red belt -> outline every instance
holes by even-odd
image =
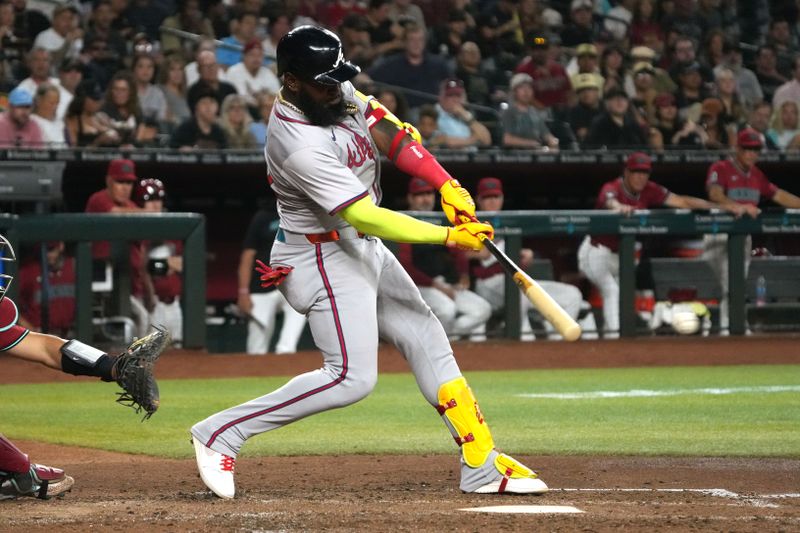
[[[304,234],[310,243],[314,244],[318,244],[337,241],[341,239],[340,233],[336,230],[331,230],[331,231],[324,233],[308,234]],[[358,237],[363,239],[364,234],[358,231]]]

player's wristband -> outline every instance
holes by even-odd
[[[440,189],[442,185],[452,179],[451,175],[442,167],[431,153],[417,142],[411,142],[400,148],[395,159],[395,163],[398,169],[412,176],[420,178],[432,185],[436,190]]]

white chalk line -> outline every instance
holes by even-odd
[[[551,488],[549,492],[585,492],[608,493],[634,492],[647,493],[694,493],[733,500],[739,503],[756,507],[771,508],[779,508],[780,505],[767,501],[773,499],[781,499],[800,498],[800,493],[767,494],[752,496],[745,496],[729,490],[720,488],[702,489],[672,488]]]
[[[718,388],[674,389],[656,390],[636,389],[624,391],[598,391],[551,393],[524,393],[515,395],[518,397],[544,399],[552,399],[567,400],[620,398],[637,397],[655,397],[689,395],[721,395],[755,393],[765,393],[800,392],[800,385],[783,385],[779,386],[765,386]]]

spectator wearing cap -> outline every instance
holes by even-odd
[[[545,122],[545,117],[533,104],[535,98],[532,78],[524,73],[517,73],[510,80],[511,97],[509,106],[502,114],[503,136],[502,147],[553,150],[557,150],[559,146],[559,140],[551,134]]]
[[[576,137],[578,142],[582,144],[585,140],[593,120],[602,113],[600,93],[601,87],[598,83],[596,77],[591,74],[577,74],[573,79],[573,87],[577,96],[577,102],[564,113],[563,118],[570,126]]]
[[[19,87],[23,88],[32,95],[36,93],[36,88],[43,83],[58,84],[58,78],[50,76],[51,64],[50,52],[42,48],[32,48],[26,57],[26,62],[30,75],[19,83]]]
[[[369,76],[375,81],[432,94],[438,94],[442,81],[452,77],[452,71],[445,58],[435,54],[428,53],[426,49],[426,32],[424,28],[413,24],[407,24],[404,28],[404,52],[385,57],[376,61],[368,71]],[[406,95],[409,106],[414,109],[429,101],[410,93]]]
[[[594,18],[593,11],[593,4],[592,0],[572,0],[570,7],[570,19],[568,23],[561,32],[560,36],[563,46],[572,48],[584,43],[589,43],[593,42],[599,33],[600,26]]]
[[[256,93],[264,91],[276,94],[280,88],[280,82],[275,74],[267,67],[263,66],[263,49],[259,40],[255,39],[246,44],[242,57],[242,61],[230,67],[226,73],[229,82],[235,87],[238,94],[246,99],[249,106],[255,107],[256,103],[255,98]]]
[[[678,89],[675,94],[679,112],[685,115],[690,112],[689,108],[695,104],[700,103],[711,95],[703,83],[701,72],[702,68],[698,62],[693,62],[682,65],[678,79]]]
[[[722,63],[713,69],[715,74],[719,70],[726,68],[731,70],[734,74],[736,85],[736,89],[741,99],[742,103],[747,110],[752,110],[756,104],[764,100],[764,96],[758,79],[754,72],[743,65],[742,56],[738,43],[733,43],[726,41],[722,48],[724,53]]]
[[[583,146],[592,149],[604,148],[611,149],[643,147],[649,145],[645,131],[635,119],[631,111],[628,96],[622,89],[615,88],[606,92],[604,96],[605,110],[593,120]]]
[[[654,71],[653,78],[653,88],[659,93],[673,93],[677,90],[677,86],[668,73],[663,69],[655,65],[656,54],[654,50],[646,46],[637,46],[631,49],[630,55],[631,63],[635,65],[642,62],[650,64]],[[633,78],[630,72],[625,75],[625,89],[630,95],[633,90]]]
[[[745,128],[738,133],[736,151],[730,158],[712,163],[707,171],[706,188],[709,200],[739,216],[747,215],[755,219],[760,213],[759,205],[763,198],[787,208],[800,208],[800,197],[786,191],[774,185],[756,165],[763,145],[763,137],[759,132],[751,128]],[[720,334],[727,334],[729,325],[728,302],[728,277],[727,234],[705,235],[703,258],[708,261],[721,285],[722,297],[720,304]],[[745,248],[745,277],[751,255],[752,241],[748,235]]]
[[[632,108],[643,118],[649,123],[653,122],[655,118],[655,109],[654,100],[657,95],[657,91],[654,87],[655,70],[649,62],[640,62],[635,64],[631,70],[631,75],[633,82],[633,91],[628,93],[631,100]]]
[[[40,129],[42,134],[42,141],[47,148],[62,148],[66,145],[65,136],[65,122],[57,117],[57,113],[60,95],[58,87],[48,84],[41,84],[37,89],[34,99],[33,111],[31,115],[31,119],[36,122]]]
[[[461,80],[452,78],[442,82],[439,92],[439,96],[436,108],[439,115],[437,126],[438,131],[444,136],[443,146],[449,148],[474,148],[490,146],[492,141],[490,131],[474,117],[473,113],[465,108],[466,94]]]
[[[177,4],[178,12],[174,15],[165,18],[162,24],[160,39],[162,51],[166,54],[177,53],[185,58],[189,58],[192,52],[190,40],[184,40],[164,29],[168,28],[179,30],[210,38],[215,38],[214,30],[209,19],[204,15],[199,0],[179,0]]]
[[[770,126],[766,133],[766,137],[781,150],[795,150],[800,148],[800,124],[798,102],[794,100],[784,100],[779,106],[775,106],[773,114],[770,122]]]
[[[622,42],[627,38],[630,26],[633,19],[633,10],[637,2],[636,0],[621,0],[606,13],[603,24],[604,29],[611,33],[615,41]]]
[[[222,149],[227,148],[227,140],[224,132],[217,122],[219,106],[216,93],[205,87],[195,93],[194,105],[192,109],[192,116],[181,123],[172,135],[170,141],[170,146],[184,151],[212,149]]]
[[[702,149],[706,138],[706,133],[700,125],[689,119],[684,119],[679,116],[674,96],[669,93],[661,93],[654,99],[655,113],[654,127],[660,132],[663,149]]]
[[[66,117],[67,109],[78,87],[83,79],[83,66],[79,60],[66,60],[60,64],[58,76],[59,84],[55,86],[58,88],[60,96],[59,101],[59,106],[57,112],[57,117],[62,120]]]
[[[656,4],[655,0],[640,0],[634,8],[632,22],[630,28],[630,42],[633,47],[642,46],[654,50],[661,51],[663,48],[665,35],[662,27],[658,20],[655,12]]]
[[[99,85],[90,80],[82,83],[76,90],[74,97],[70,103],[64,120],[65,124],[65,133],[67,144],[74,147],[87,147],[118,146],[120,142],[120,134],[100,115],[100,110],[103,104],[104,94]]]
[[[595,203],[595,209],[607,209],[629,217],[636,210],[663,206],[686,209],[709,209],[717,206],[703,199],[687,196],[674,194],[664,187],[650,180],[652,165],[651,159],[646,153],[634,152],[627,157],[622,176],[608,182],[601,187]],[[578,250],[578,268],[600,292],[603,302],[604,338],[617,338],[619,329],[619,237],[606,235],[585,236]]]
[[[597,48],[594,44],[588,43],[579,44],[575,49],[575,59],[567,67],[567,72],[571,74],[571,83],[577,74],[589,74],[595,77],[598,83],[601,87],[606,83],[600,72],[598,61],[598,53]],[[572,85],[574,91],[574,83]]]
[[[222,43],[229,45],[233,45],[237,49],[221,46],[217,48],[216,53],[217,62],[226,70],[231,66],[242,61],[242,50],[248,42],[256,38],[256,31],[258,27],[258,16],[254,13],[242,10],[230,21],[230,35],[221,39]]]
[[[50,28],[38,34],[32,47],[44,49],[51,53],[51,58],[54,63],[59,64],[65,59],[77,59],[83,47],[83,30],[80,26],[79,10],[71,4],[61,4],[54,9],[52,17],[52,24]]]
[[[200,94],[205,94],[212,93],[217,101],[218,106],[220,106],[225,97],[231,94],[236,94],[237,90],[232,84],[225,81],[221,81],[218,76],[219,66],[214,52],[205,49],[198,54],[197,63],[199,78],[194,84],[190,85],[187,94],[187,102],[191,110],[194,109],[197,99]]]
[[[9,108],[0,115],[0,147],[15,147],[28,148],[41,147],[43,142],[42,133],[37,123],[31,119],[33,100],[32,94],[22,87],[17,87],[9,93],[8,100]]]
[[[569,105],[573,97],[571,83],[566,70],[549,56],[550,42],[547,37],[535,33],[528,36],[526,43],[528,54],[516,67],[515,72],[528,74],[533,80],[534,92],[539,106],[546,108],[556,107],[563,108]]]
[[[132,201],[133,186],[138,180],[134,161],[126,159],[114,159],[108,163],[105,181],[105,188],[93,193],[86,202],[85,213],[99,214],[103,213],[122,214],[141,213],[142,209]],[[137,336],[143,336],[147,331],[149,322],[147,310],[143,302],[146,288],[152,288],[143,259],[143,245],[140,241],[130,242],[129,257],[131,272],[131,309],[137,324]],[[105,241],[95,241],[92,247],[92,255],[98,269],[103,270],[111,255],[110,243]]]
[[[478,252],[469,252],[468,256],[474,260],[470,271],[475,281],[475,292],[491,305],[493,313],[497,313],[505,307],[505,282],[506,276],[502,267],[494,256],[485,248]],[[502,219],[492,216],[503,209],[504,201],[503,182],[499,179],[492,176],[479,179],[476,190],[476,203],[482,219],[488,218],[493,227],[502,227]],[[574,319],[578,319],[582,308],[590,309],[589,303],[582,303],[581,292],[574,285],[548,280],[537,280],[541,287]],[[535,339],[528,313],[535,308],[527,298],[520,298],[520,341],[531,341]],[[520,252],[518,265],[524,270],[532,264],[535,252],[528,248],[523,248]],[[590,313],[579,323],[585,332],[592,332],[597,329],[593,317]],[[560,338],[551,325],[545,321],[544,325],[549,338],[556,339]],[[503,237],[496,237],[493,242],[500,249],[505,251],[505,243]]]
[[[485,340],[485,325],[491,314],[491,307],[488,302],[469,289],[470,285],[468,257],[464,251],[453,248],[406,244],[399,244],[397,255],[399,261],[419,288],[422,297],[440,321],[448,335],[452,338],[470,337],[470,341]],[[434,216],[435,189],[423,179],[413,178],[409,182],[406,199],[410,210]],[[477,336],[472,335],[477,330]]]
[[[772,102],[773,96],[777,89],[789,80],[777,69],[777,53],[774,47],[768,45],[764,45],[758,48],[755,64],[755,73],[762,90],[765,101]]]

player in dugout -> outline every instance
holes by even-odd
[[[475,206],[471,197],[422,145],[415,130],[392,115],[379,101],[356,90],[350,81],[360,70],[344,59],[341,41],[333,32],[313,26],[301,26],[287,33],[277,45],[277,69],[283,83],[270,120],[266,150],[268,180],[277,198],[280,221],[268,266],[259,267],[262,283],[280,283],[279,289],[296,311],[306,314],[315,342],[324,356],[323,367],[298,376],[273,392],[209,416],[190,428],[201,479],[218,497],[235,497],[234,469],[237,455],[250,437],[282,427],[310,415],[355,403],[370,394],[378,379],[377,352],[380,338],[396,346],[410,366],[422,394],[440,416],[460,448],[460,489],[469,493],[545,493],[549,488],[532,470],[510,456],[497,450],[491,433],[469,385],[459,369],[445,331],[394,254],[381,241],[439,244],[477,250],[494,234],[491,225],[475,221]],[[441,193],[443,209],[452,226],[437,226],[378,206],[382,196],[380,182],[380,154],[385,154],[403,173],[424,179]]]
[[[608,209],[627,216],[633,214],[635,210],[661,206],[686,209],[704,209],[721,208],[732,210],[729,206],[716,204],[697,197],[674,194],[661,185],[649,180],[653,165],[650,156],[641,152],[636,152],[629,155],[626,160],[623,175],[604,184],[599,192],[595,205],[595,209]],[[604,338],[619,338],[619,240],[618,236],[604,235],[594,236],[586,235],[578,250],[578,268],[599,290],[603,300]]]

